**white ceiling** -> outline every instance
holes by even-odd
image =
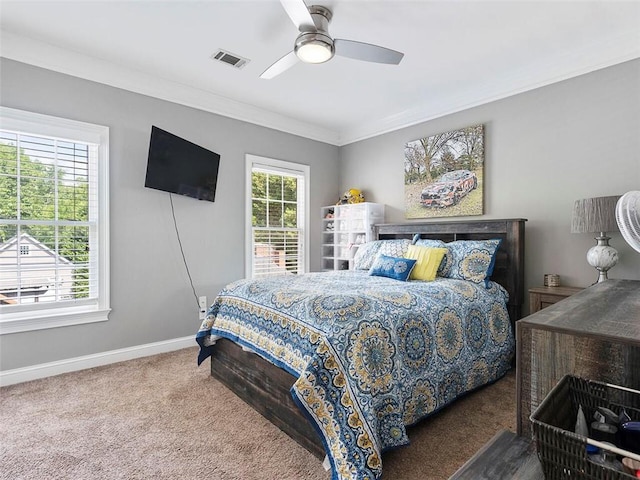
[[[640,58],[640,1],[501,1],[481,0],[403,1],[307,0],[308,4],[327,5],[334,13],[329,29],[332,36],[380,45],[406,53],[399,66],[368,63],[337,56],[322,65],[299,64],[272,80],[259,79],[260,73],[291,49],[298,32],[278,0],[138,1],[62,1],[0,0],[1,56],[192,106],[337,145],[342,145],[636,58]],[[219,47],[251,60],[242,70],[209,59]]]

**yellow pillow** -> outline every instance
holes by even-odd
[[[443,258],[447,251],[447,248],[437,248],[414,245],[410,245],[406,254],[405,253],[405,258],[413,259],[417,261],[415,266],[411,272],[410,279],[415,280],[421,280],[432,281],[435,279],[438,268]]]

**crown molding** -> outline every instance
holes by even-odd
[[[338,145],[339,136],[337,132],[266,110],[200,89],[132,70],[110,62],[58,47],[26,37],[7,32],[0,32],[0,56],[50,70],[160,99],[265,127],[334,145]]]
[[[132,70],[113,63],[61,48],[26,37],[3,31],[0,35],[0,56],[66,74],[153,97],[235,119],[337,146],[342,146],[423,123],[438,118],[552,84],[624,62],[640,58],[640,45],[637,32],[622,32],[609,38],[606,42],[585,44],[581,50],[556,55],[552,58],[536,63],[497,80],[493,78],[464,91],[442,96],[428,104],[422,104],[383,118],[375,119],[338,132],[227,98],[213,93]]]

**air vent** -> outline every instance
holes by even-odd
[[[239,69],[244,67],[250,60],[224,50],[220,49],[211,56],[212,60],[213,59],[234,67]]]

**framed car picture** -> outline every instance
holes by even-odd
[[[422,218],[483,215],[484,133],[484,125],[476,125],[460,129],[438,134],[411,141],[405,144],[404,153],[405,213],[406,218]]]

